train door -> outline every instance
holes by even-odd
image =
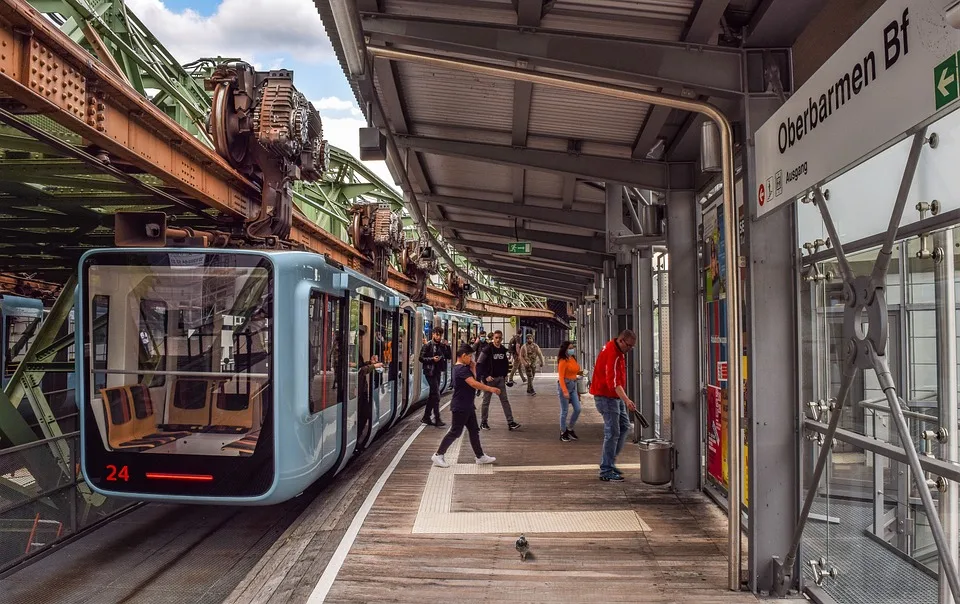
[[[341,439],[345,426],[341,395],[344,374],[342,370],[341,358],[345,342],[344,336],[346,331],[342,323],[343,301],[336,296],[324,293],[318,290],[311,290],[308,306],[308,347],[309,385],[308,389],[309,409],[312,420],[315,442],[319,444],[324,465],[337,459],[342,445]]]
[[[396,346],[398,325],[396,309],[376,308],[377,319],[375,341],[375,353],[382,364],[382,369],[373,370],[374,388],[375,427],[381,432],[391,425],[392,421],[396,414],[398,375],[395,350]]]
[[[419,382],[418,360],[414,353],[415,348],[414,343],[417,330],[412,309],[404,307],[397,310],[399,327],[396,341],[397,345],[397,405],[399,410],[395,417],[395,421],[405,416],[415,395],[416,386]]]
[[[442,321],[442,325],[444,334],[444,338],[451,350],[451,358],[447,360],[445,372],[441,379],[440,388],[440,392],[445,392],[451,382],[451,378],[453,361],[453,355],[455,355],[455,349],[453,345],[453,333],[452,333],[449,319],[444,318]]]
[[[357,449],[364,448],[373,432],[374,415],[373,402],[373,376],[375,372],[373,366],[374,342],[376,327],[375,323],[373,299],[363,296],[359,297],[357,344],[359,356],[357,365],[358,369],[358,385],[357,394],[358,398],[357,419]]]
[[[422,324],[423,337],[417,351],[418,360],[420,352],[432,336],[432,331],[434,327],[434,316],[431,310],[423,309],[423,326]],[[426,376],[423,370],[423,364],[418,362],[420,370],[420,391],[419,395],[415,400],[418,402],[425,401],[429,394],[429,384]]]

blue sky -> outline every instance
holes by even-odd
[[[253,64],[259,69],[282,68],[295,70],[295,84],[314,104],[321,113],[326,137],[332,144],[358,155],[358,128],[364,126],[365,122],[328,39],[313,0],[126,0],[126,4],[182,64],[199,58],[219,56],[240,58]],[[368,162],[369,166],[389,183],[393,182],[383,162]]]

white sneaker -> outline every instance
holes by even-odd
[[[449,467],[449,463],[445,460],[444,455],[440,454],[433,454],[431,458],[434,465],[438,467],[445,468]]]
[[[478,465],[487,464],[491,464],[495,462],[497,458],[484,454],[483,456],[476,458],[476,462]]]

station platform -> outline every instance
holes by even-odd
[[[215,603],[238,604],[345,602],[549,602],[562,601],[730,604],[759,601],[752,594],[727,591],[726,514],[701,493],[679,494],[640,482],[638,447],[629,442],[617,463],[627,474],[623,482],[600,482],[597,471],[604,424],[588,394],[577,427],[578,441],[560,442],[555,375],[545,374],[536,378],[537,396],[528,396],[520,382],[508,391],[519,430],[509,431],[496,396],[491,403],[490,431],[480,431],[484,451],[498,459],[494,465],[477,466],[465,432],[446,455],[451,468],[434,467],[430,459],[447,429],[419,425],[419,409],[359,455],[342,474],[312,486],[299,497],[275,506],[254,508],[145,504],[0,580],[0,601],[14,604]],[[514,545],[522,533],[529,543],[529,557],[523,562]],[[442,414],[447,423],[451,417],[445,399]]]
[[[434,467],[430,460],[447,428],[416,427],[390,461],[385,446],[374,465],[385,469],[355,480],[369,494],[352,519],[342,516],[352,499],[342,484],[318,498],[272,547],[225,602],[237,604],[272,602],[443,602],[553,602],[557,601],[738,603],[759,601],[754,595],[727,591],[726,515],[702,494],[675,495],[666,487],[647,486],[640,481],[638,448],[629,442],[617,464],[627,473],[624,482],[599,481],[598,464],[603,434],[603,420],[587,394],[577,426],[578,441],[559,441],[559,409],[554,374],[536,378],[537,395],[529,396],[520,382],[508,390],[515,417],[522,427],[510,432],[496,396],[492,399],[489,421],[492,430],[480,432],[484,451],[498,459],[494,465],[477,466],[465,432],[446,455],[450,468]],[[522,532],[529,543],[530,556],[523,562],[514,544]],[[443,419],[449,422],[449,409],[444,406]]]

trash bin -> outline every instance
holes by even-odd
[[[671,458],[673,442],[661,439],[644,439],[639,442],[641,470],[641,480],[645,483],[653,485],[662,485],[670,482],[672,477]]]
[[[577,379],[577,386],[578,394],[582,395],[588,393],[589,389],[589,384],[587,376],[580,375]]]

